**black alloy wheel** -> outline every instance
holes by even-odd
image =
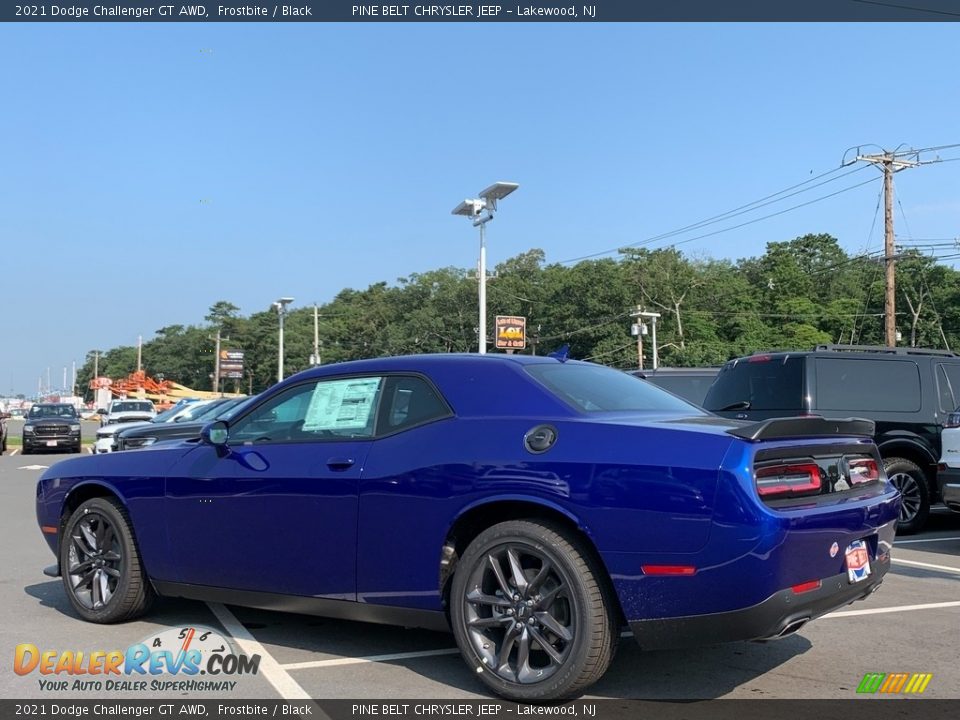
[[[153,595],[142,566],[129,519],[125,510],[118,502],[110,498],[93,498],[82,503],[66,522],[60,542],[60,564],[64,586],[72,606],[86,620],[99,623],[110,623],[130,619],[143,614],[148,607]]]
[[[928,517],[930,505],[928,488],[926,478],[922,470],[912,461],[902,458],[889,458],[884,461],[884,466],[889,482],[900,492],[901,498],[900,510],[897,525],[897,533],[905,535],[914,533],[921,529]]]
[[[523,701],[556,700],[577,695],[604,673],[612,658],[614,643],[618,640],[613,611],[590,553],[580,546],[579,540],[566,530],[537,521],[510,521],[491,527],[479,535],[467,549],[456,570],[451,591],[451,618],[457,642],[467,663],[489,687],[505,697]]]

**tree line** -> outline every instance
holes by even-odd
[[[544,251],[535,248],[497,265],[488,284],[488,331],[492,333],[494,314],[526,316],[529,353],[546,354],[568,343],[571,356],[626,369],[637,367],[638,359],[630,314],[638,306],[661,314],[656,331],[661,366],[710,366],[762,349],[809,349],[820,343],[883,344],[883,257],[849,254],[828,234],[808,234],[789,241],[768,243],[764,255],[735,261],[688,256],[674,248],[621,250],[619,257],[582,261],[571,266],[546,263]],[[324,364],[362,358],[413,353],[471,352],[477,349],[477,280],[474,272],[447,267],[371,285],[364,290],[345,289],[319,308],[320,360]],[[168,325],[141,346],[143,369],[154,378],[161,376],[198,390],[212,390],[216,330],[220,330],[223,347],[245,351],[245,377],[224,382],[224,390],[258,393],[277,380],[278,313],[271,307],[244,317],[235,304],[224,299],[212,305],[202,325]],[[897,326],[902,335],[901,345],[946,348],[960,347],[960,272],[910,249],[897,256]],[[314,337],[314,309],[310,306],[288,310],[285,319],[285,370],[288,375],[309,367]],[[99,375],[118,379],[136,370],[137,347],[119,346],[99,354]],[[78,371],[78,386],[86,389],[95,369],[93,350]]]

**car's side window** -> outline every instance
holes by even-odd
[[[230,441],[235,443],[298,442],[364,438],[373,436],[375,410],[382,377],[357,377],[344,379],[323,379],[294,386],[263,404],[231,426]]]
[[[377,435],[385,435],[451,415],[449,408],[432,386],[421,377],[413,376],[390,376],[385,379],[377,429]]]
[[[954,411],[960,403],[960,364],[954,363],[943,363],[939,365],[938,382],[940,399],[941,411],[949,413]]]

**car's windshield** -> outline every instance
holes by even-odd
[[[704,415],[702,410],[659,388],[621,371],[599,365],[562,363],[552,364],[547,363],[526,366],[527,372],[562,400],[585,412],[614,411],[651,411],[674,412],[690,415]]]
[[[154,423],[163,423],[168,421],[176,415],[182,408],[182,406],[175,406],[156,415],[156,416],[153,420]]]
[[[196,420],[205,420],[220,419],[233,408],[248,398],[230,398],[217,403],[207,408],[205,412],[199,415]]]
[[[116,403],[111,407],[111,412],[150,412],[154,409],[153,404],[147,401],[132,401],[130,402],[124,402]]]
[[[29,418],[50,418],[55,417],[74,418],[78,417],[76,410],[72,405],[35,405],[30,409]]]
[[[257,398],[257,396],[238,399],[236,403],[225,409],[221,407],[220,412],[216,415],[216,419],[228,422],[252,405],[253,405]]]
[[[803,379],[804,363],[803,357],[756,355],[748,358],[730,362],[723,367],[707,393],[703,405],[708,411],[717,412],[740,410],[764,411],[769,410],[789,410],[801,415],[804,407]]]
[[[177,423],[188,422],[192,422],[209,410],[212,406],[217,404],[220,400],[202,400],[184,408],[180,408],[180,413],[177,417]]]

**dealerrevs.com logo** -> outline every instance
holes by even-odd
[[[125,650],[95,651],[42,649],[28,642],[15,646],[14,672],[21,676],[39,673],[38,683],[41,690],[58,691],[139,692],[146,691],[233,691],[238,681],[226,678],[257,674],[261,656],[237,653],[228,641],[215,630],[201,627],[186,627],[166,630],[132,645]]]
[[[855,692],[865,694],[921,694],[925,691],[933,676],[929,673],[866,673]]]

